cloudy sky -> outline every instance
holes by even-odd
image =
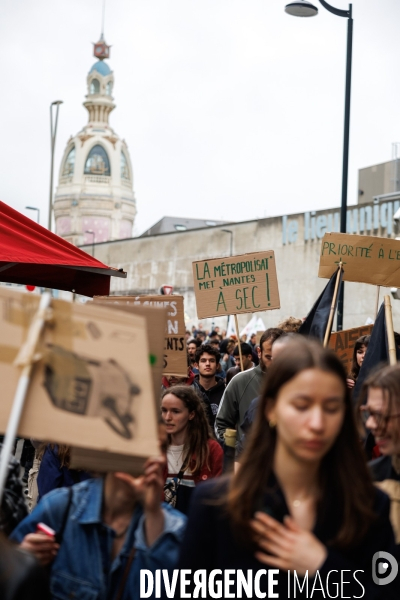
[[[138,212],[134,234],[140,233],[164,215],[238,220],[340,206],[347,20],[334,16],[321,7],[318,17],[307,19],[294,18],[284,13],[285,0],[107,0],[105,28],[106,42],[112,45],[109,64],[115,75],[114,97],[117,105],[109,124],[127,141],[133,165]],[[56,153],[56,179],[66,140],[86,123],[87,114],[82,105],[86,91],[86,76],[94,61],[91,42],[99,40],[103,0],[1,0],[2,75],[0,156],[1,162],[0,199],[21,211],[27,204],[40,207],[42,225],[47,223],[50,159],[49,103],[62,98]],[[354,40],[350,157],[349,204],[357,201],[357,169],[391,159],[391,143],[400,141],[400,2],[396,0],[353,0]],[[335,0],[336,7],[346,9],[349,4],[343,0]]]

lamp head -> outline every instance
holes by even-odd
[[[310,17],[318,15],[318,8],[306,0],[298,0],[290,3],[285,6],[285,12],[293,16],[302,17]]]

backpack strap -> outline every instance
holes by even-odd
[[[72,501],[73,492],[72,487],[67,487],[68,493],[68,498],[66,506],[64,512],[60,528],[57,532],[55,538],[57,543],[61,545],[65,528],[67,523],[68,518]]]
[[[115,600],[122,600],[122,598],[125,588],[126,584],[129,574],[132,563],[136,552],[136,548],[132,546],[132,548],[129,555],[119,587],[117,593],[116,597],[115,595]]]

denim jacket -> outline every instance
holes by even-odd
[[[135,509],[122,551],[112,561],[111,550],[115,535],[112,529],[102,523],[101,514],[103,490],[103,478],[84,481],[73,486],[72,500],[61,546],[52,564],[50,578],[52,600],[113,600],[117,593],[132,546],[135,545],[136,551],[124,589],[123,600],[132,600],[140,597],[140,569],[166,569],[171,570],[175,567],[179,553],[179,548],[186,522],[186,517],[168,505],[162,504],[165,520],[164,531],[151,547],[147,547],[144,530],[144,516],[141,507]],[[60,530],[68,503],[68,491],[66,487],[52,491],[43,498],[32,513],[19,524],[10,537],[13,541],[20,542],[29,533],[35,532],[37,523],[43,522],[56,531]]]

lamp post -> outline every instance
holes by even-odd
[[[91,234],[93,236],[92,239],[92,257],[94,257],[94,250],[95,236],[95,232],[92,230],[86,230],[85,233]]]
[[[230,234],[230,256],[234,255],[233,254],[233,233],[231,230],[225,229],[223,229],[220,231]],[[230,317],[228,315],[227,324],[227,329],[228,329]],[[240,339],[239,342],[240,344]]]
[[[340,233],[346,233],[347,206],[348,176],[349,148],[350,103],[351,91],[352,51],[353,25],[352,10],[352,4],[349,4],[349,9],[345,10],[337,9],[326,2],[326,0],[319,0],[320,4],[330,12],[338,16],[348,18],[347,37],[346,74],[345,97],[344,126],[343,158],[342,169],[342,189],[340,219]],[[295,16],[304,17],[314,16],[318,14],[318,8],[306,0],[299,0],[296,2],[292,2],[286,5],[285,10],[288,14]],[[344,288],[344,283],[342,282],[339,293],[337,315],[337,331],[343,330]]]
[[[230,256],[234,255],[233,254],[233,232],[231,230],[225,229],[223,229],[220,231],[230,234]]]
[[[36,211],[37,213],[37,223],[40,224],[40,209],[35,207],[27,206],[26,205],[25,209],[28,210]]]
[[[51,161],[50,184],[49,205],[48,228],[51,232],[52,226],[53,192],[53,181],[54,161],[54,157],[56,134],[57,130],[58,118],[59,107],[64,101],[59,100],[51,103],[50,108],[50,120],[51,142]],[[56,106],[55,122],[53,128],[53,106]]]

